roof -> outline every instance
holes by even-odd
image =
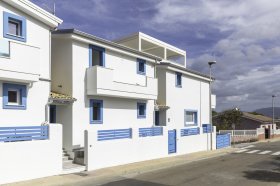
[[[256,121],[265,122],[263,123],[268,122],[272,122],[272,118],[265,116],[261,115],[257,115],[246,112],[243,112],[243,113],[242,117],[249,119],[251,119]]]
[[[261,115],[257,115],[246,112],[242,112],[242,116],[241,117],[252,120],[263,123],[272,122],[272,118],[265,116]],[[214,116],[212,117],[215,118],[216,118],[222,115],[224,113],[222,112]]]
[[[12,6],[35,18],[50,26],[51,27],[55,28],[60,24],[63,22],[63,21],[54,15],[41,8],[28,0],[3,0],[3,1],[11,6]]]
[[[70,104],[77,100],[77,99],[74,98],[66,94],[59,93],[55,92],[51,92],[50,95],[49,100],[51,103],[58,104]]]
[[[54,34],[76,34],[76,35],[84,37],[88,39],[96,41],[100,43],[114,47],[129,52],[139,55],[143,56],[160,61],[162,60],[161,58],[154,55],[143,52],[127,47],[120,44],[118,44],[114,42],[104,39],[98,37],[81,31],[76,29],[58,29],[58,30],[51,32]]]
[[[186,67],[184,67],[177,65],[174,64],[169,62],[159,62],[161,63],[157,66],[169,66],[185,72],[193,74],[199,76],[209,79],[210,79],[210,76],[200,72],[190,69]],[[214,80],[214,78],[211,79]]]

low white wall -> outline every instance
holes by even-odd
[[[97,141],[97,134],[98,130],[85,130],[85,162],[88,171],[108,167],[142,161],[160,158],[185,154],[201,151],[211,150],[211,135],[210,133],[190,136],[181,137],[179,129],[177,132],[177,153],[168,154],[168,128],[163,127],[163,135],[161,136],[139,137],[138,128],[133,128],[132,133],[132,139],[119,139],[103,141]],[[213,140],[212,145],[213,145],[212,150],[216,149],[216,131],[212,135]]]
[[[49,176],[60,174],[62,170],[62,124],[49,124],[49,140],[38,140],[32,141],[14,142],[4,143],[0,142],[0,184],[10,183],[20,181],[32,179]]]
[[[200,135],[181,136],[181,134],[177,134],[180,136],[178,137],[177,138],[177,153],[180,154],[185,154],[197,152],[201,151],[214,150],[216,149],[216,129],[217,128],[213,127],[212,140],[212,150],[211,147],[211,133],[203,133],[203,128],[200,128]],[[180,131],[177,132],[180,133]]]
[[[93,170],[108,167],[131,163],[135,162],[142,161],[164,157],[168,155],[168,145],[167,130],[163,128],[163,136],[139,137],[138,131],[137,127],[131,131],[133,131],[132,138],[130,139],[120,139],[104,141],[97,141],[97,131],[93,130],[85,131],[85,163],[87,166],[87,170]]]

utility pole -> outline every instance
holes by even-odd
[[[216,64],[216,61],[210,61],[208,62],[209,68],[209,80],[210,78],[209,87],[209,118],[210,116],[209,120],[211,129],[210,138],[211,138],[210,142],[211,146],[211,150],[213,150],[213,142],[212,138],[213,134],[212,136],[213,131],[211,130],[213,130],[212,115],[212,102],[211,104],[212,100],[211,102],[212,88],[212,65]]]

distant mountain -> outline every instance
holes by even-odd
[[[269,108],[261,108],[254,111],[255,112],[262,114],[269,117],[272,117],[272,107],[267,107]],[[280,118],[280,107],[274,107],[274,114],[275,118]]]

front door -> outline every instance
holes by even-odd
[[[169,155],[171,153],[176,153],[176,131],[175,129],[173,130],[169,130],[168,133],[168,151]]]

